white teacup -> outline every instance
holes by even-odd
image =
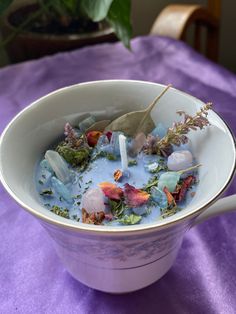
[[[45,228],[54,241],[56,251],[71,275],[88,286],[103,291],[114,293],[123,293],[137,290],[151,284],[163,276],[173,264],[183,239],[184,234],[189,228],[211,216],[235,209],[236,197],[232,196],[220,200],[213,204],[226,188],[233,176],[235,168],[235,145],[233,136],[229,129],[222,119],[213,110],[209,114],[209,119],[211,126],[201,131],[191,132],[190,136],[192,152],[202,166],[199,170],[200,181],[197,187],[196,195],[185,209],[171,217],[150,224],[119,227],[89,225],[73,221],[57,216],[41,205],[36,191],[34,182],[35,166],[47,148],[58,139],[67,121],[74,125],[83,114],[93,112],[99,119],[108,118],[113,118],[127,112],[144,108],[163,90],[164,86],[159,84],[137,81],[115,80],[113,81],[99,81],[80,84],[58,90],[36,101],[18,114],[5,129],[1,137],[0,148],[0,178],[8,193],[24,208],[30,213],[34,215]],[[177,110],[184,110],[190,114],[194,114],[203,104],[200,100],[175,89],[171,88],[161,99],[152,112],[154,122],[162,122],[165,126],[169,126],[178,119]]]

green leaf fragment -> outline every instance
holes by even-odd
[[[137,224],[141,221],[142,217],[142,216],[137,215],[133,214],[129,215],[125,215],[121,218],[116,221],[118,221],[123,224],[128,225],[132,225]]]

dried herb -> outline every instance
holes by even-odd
[[[137,133],[142,132],[145,134],[149,133],[154,129],[155,125],[152,119],[150,114],[152,110],[158,101],[170,87],[172,85],[168,85],[154,100],[145,110],[136,111],[130,112],[121,116],[114,120],[107,126],[105,130],[110,131],[118,131],[122,132],[126,135],[129,136],[134,137]]]
[[[161,217],[164,218],[170,217],[171,216],[182,210],[183,209],[177,206],[170,208],[168,208],[162,211]]]
[[[195,181],[195,177],[193,176],[189,176],[184,179],[183,179],[181,183],[179,184],[178,185],[176,189],[172,194],[176,202],[179,202],[183,200],[185,196],[188,189],[193,185]]]
[[[68,145],[62,144],[61,144],[57,146],[56,150],[67,162],[73,166],[80,166],[84,163],[82,162],[87,162],[89,157],[90,151],[87,147],[83,147],[79,149],[75,149],[67,146]]]
[[[69,219],[69,210],[67,208],[63,209],[58,206],[54,205],[51,209],[50,211],[56,214],[57,215],[61,216],[61,217]]]
[[[130,167],[135,166],[139,163],[136,162],[138,161],[134,159],[133,160],[129,160],[128,163],[129,168]]]
[[[145,185],[142,189],[147,192],[150,193],[150,190],[152,186],[157,186],[158,182],[158,177],[156,176],[152,176],[154,177],[150,178],[147,184],[148,185]]]
[[[126,207],[123,201],[119,200],[121,201],[117,201],[111,200],[109,198],[108,203],[110,207],[110,209],[112,213],[115,218],[120,218],[123,214],[126,208]]]
[[[100,132],[104,131],[105,128],[110,124],[110,120],[103,120],[96,122],[89,127],[86,131],[86,132],[93,131],[102,131]]]
[[[46,189],[42,191],[41,191],[40,195],[45,196],[49,196],[53,195],[53,191],[50,189]]]
[[[167,134],[161,140],[157,139],[155,145],[150,149],[155,150],[150,153],[156,153],[162,155],[167,156],[171,150],[171,146],[174,145],[179,146],[188,142],[188,138],[186,135],[192,130],[202,129],[210,124],[207,118],[208,112],[212,107],[212,103],[208,103],[204,106],[193,116],[188,115],[185,111],[177,111],[178,115],[183,116],[183,121],[179,122],[174,122],[172,127],[167,129]]]
[[[136,224],[140,222],[142,218],[143,217],[138,215],[132,214],[130,215],[125,215],[120,219],[116,220],[119,222],[126,225],[132,225]]]
[[[103,220],[105,219],[105,213],[102,211],[95,213],[96,212],[90,213],[88,213],[83,207],[82,209],[82,222],[84,223],[97,225],[101,225]]]

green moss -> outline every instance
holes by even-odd
[[[76,150],[65,145],[58,145],[56,150],[67,162],[73,166],[80,166],[84,161],[88,159],[90,153],[88,148],[83,147]]]

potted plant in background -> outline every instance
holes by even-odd
[[[1,28],[3,39],[0,46],[6,48],[9,58],[11,62],[17,62],[40,57],[62,51],[70,50],[88,45],[120,39],[128,49],[130,46],[130,41],[132,30],[130,19],[131,7],[131,0],[38,0],[30,4],[21,4],[21,6],[9,8],[14,0],[1,0],[0,4]]]

